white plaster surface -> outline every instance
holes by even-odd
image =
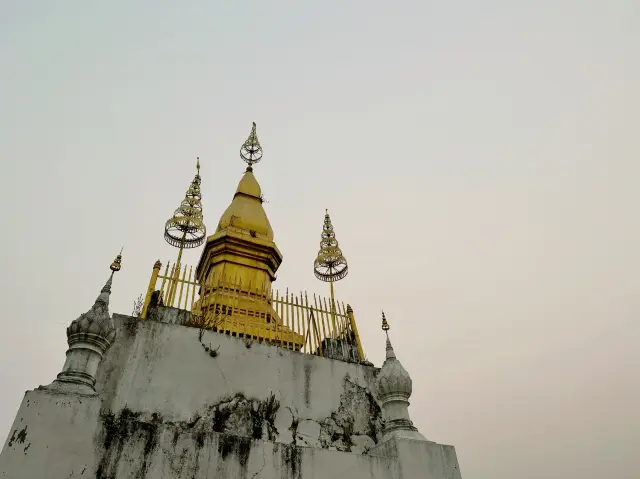
[[[105,397],[105,406],[116,412],[127,406],[134,411],[156,412],[168,421],[187,421],[202,413],[206,408],[238,393],[265,401],[272,393],[280,404],[280,409],[286,408],[299,421],[309,419],[320,423],[340,408],[345,379],[375,395],[375,368],[367,366],[312,356],[252,342],[250,347],[242,340],[206,330],[199,341],[199,329],[150,321],[139,321],[135,333],[122,324],[125,317],[114,315],[118,329],[118,338],[104,358],[97,377],[96,390]],[[352,410],[357,429],[363,432],[368,427],[369,413],[368,408],[360,407]],[[289,443],[290,439],[289,425],[279,417],[278,440]],[[215,358],[206,352],[202,344],[216,351]]]
[[[0,456],[0,477],[9,479],[72,478],[95,478],[95,466],[97,454],[94,437],[98,423],[100,404],[99,398],[55,393],[44,390],[34,390],[26,393]]]

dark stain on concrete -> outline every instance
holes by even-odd
[[[280,447],[281,462],[283,466],[281,478],[286,479],[290,478],[295,479],[302,479],[302,449],[292,444],[281,444]],[[273,452],[276,452],[275,448]]]
[[[311,366],[309,363],[305,363],[304,368],[304,391],[305,403],[308,408],[310,405],[310,397],[311,393],[310,389],[311,377]]]
[[[126,407],[116,414],[110,412],[101,414],[102,428],[98,439],[103,450],[96,473],[96,479],[115,479],[119,463],[123,461],[139,464],[133,477],[141,479],[146,477],[163,431],[169,432],[168,439],[173,448],[183,447],[183,439],[187,440],[188,446],[182,451],[181,462],[188,462],[188,468],[195,474],[199,467],[200,451],[207,447],[208,439],[214,432],[221,433],[218,449],[223,459],[233,452],[245,472],[251,448],[251,438],[270,440],[274,440],[277,433],[274,423],[279,404],[273,393],[266,400],[248,399],[241,394],[237,394],[207,408],[202,415],[196,415],[192,421],[178,422],[166,421],[157,413],[144,417],[141,413],[132,411]],[[131,451],[139,451],[142,446],[142,457],[131,457]],[[22,436],[15,431],[16,441]],[[181,464],[175,465],[182,470]]]
[[[25,442],[27,435],[27,426],[25,425],[23,429],[19,431],[16,428],[13,432],[8,444],[8,447],[12,447],[14,443],[18,443],[22,444]]]
[[[223,461],[231,454],[234,454],[238,459],[241,467],[246,469],[251,448],[251,439],[244,437],[234,436],[223,434],[219,435],[218,448],[218,452]]]

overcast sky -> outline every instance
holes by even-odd
[[[640,4],[635,0],[405,1],[114,1],[110,2],[5,0],[0,2],[0,189],[3,201],[0,277],[3,308],[0,349],[0,438],[9,430],[25,390],[52,382],[64,363],[66,325],[90,307],[109,274],[108,266],[124,244],[123,268],[114,281],[111,312],[131,313],[133,301],[146,289],[154,260],[173,260],[177,252],[163,241],[163,226],[181,200],[193,176],[196,156],[201,157],[204,215],[210,233],[229,202],[245,167],[237,153],[255,120],[265,156],[255,170],[283,259],[276,286],[327,294],[329,289],[312,275],[325,208],[329,209],[351,273],[335,287],[337,297],[353,306],[368,357],[378,366],[385,357],[379,310],[385,309],[398,357],[413,376],[412,419],[426,438],[455,446],[465,479],[639,478],[640,405],[640,211],[640,91]],[[187,253],[186,262],[196,263],[201,250]]]

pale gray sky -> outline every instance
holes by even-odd
[[[254,120],[266,155],[255,171],[269,204],[265,204],[284,258],[277,287],[328,293],[312,274],[325,207],[329,207],[351,274],[337,285],[337,297],[353,305],[368,356],[379,366],[385,353],[379,310],[386,309],[397,354],[413,377],[412,418],[425,437],[456,446],[463,476],[468,479],[640,478],[637,450],[640,440],[640,298],[638,291],[640,228],[640,135],[640,5],[635,1],[553,0],[369,1],[114,2],[3,0],[0,4],[0,147],[4,229],[0,259],[4,332],[0,346],[0,437],[8,431],[25,390],[51,382],[64,362],[66,324],[90,307],[108,275],[108,265],[124,243],[123,268],[115,280],[111,311],[130,313],[134,299],[145,290],[154,260],[173,260],[176,251],[163,242],[163,224],[178,205],[194,173],[195,156],[202,158],[204,217],[211,232],[230,200],[245,167],[237,153]],[[199,251],[186,256],[195,264]]]

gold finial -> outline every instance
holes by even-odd
[[[248,164],[247,171],[252,171],[252,165],[260,161],[263,155],[263,151],[258,139],[256,131],[256,123],[253,121],[251,133],[240,149],[240,157]]]
[[[390,328],[390,327],[386,319],[384,311],[382,311],[382,330],[386,332],[385,333],[387,333]]]
[[[328,211],[326,210],[321,238],[320,247],[317,257],[314,263],[314,272],[316,277],[321,280],[327,282],[332,282],[337,281],[345,277],[348,272],[348,267],[347,262],[340,249],[335,234]]]
[[[204,242],[206,235],[206,230],[203,219],[201,200],[201,179],[199,173],[200,165],[198,156],[197,163],[197,172],[189,187],[181,204],[175,211],[173,215],[165,224],[165,240],[170,244],[181,249],[186,248],[193,248],[199,246]]]
[[[120,270],[121,268],[122,255],[123,247],[122,247],[120,252],[110,266],[110,268],[114,273]]]

